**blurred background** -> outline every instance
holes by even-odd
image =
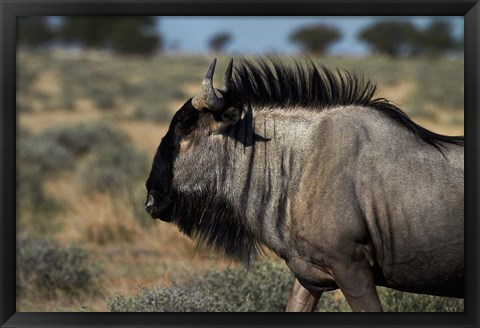
[[[67,17],[19,17],[17,21],[17,68],[16,73],[17,121],[17,311],[282,311],[286,303],[292,277],[281,260],[271,253],[248,270],[213,253],[182,235],[170,224],[152,220],[144,210],[146,180],[155,151],[175,111],[199,90],[202,78],[213,57],[218,57],[218,72],[223,72],[230,58],[275,54],[281,58],[309,56],[319,64],[360,73],[378,85],[377,97],[384,97],[396,103],[418,123],[436,132],[451,135],[463,135],[464,110],[463,17],[163,17],[71,16]],[[416,295],[378,288],[385,311],[463,311],[463,300]],[[349,311],[340,292],[330,292],[323,295],[317,311]],[[217,74],[218,84],[223,74]]]

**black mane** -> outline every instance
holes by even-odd
[[[260,106],[286,108],[295,106],[315,110],[319,110],[339,106],[358,105],[374,109],[383,112],[401,123],[424,141],[441,151],[442,142],[464,146],[464,136],[447,136],[435,133],[416,124],[397,106],[384,98],[373,98],[376,90],[376,85],[359,75],[346,71],[341,72],[337,69],[335,73],[324,66],[317,66],[311,59],[306,58],[303,66],[298,60],[293,60],[294,66],[287,66],[277,59],[269,58],[269,63],[261,57],[251,61],[244,59],[235,68],[235,73],[226,97],[232,102],[241,101]]]

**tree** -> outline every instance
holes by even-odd
[[[450,50],[455,50],[459,48],[459,44],[455,39],[452,34],[452,28],[449,22],[436,20],[438,21],[432,21],[428,27],[423,31],[422,35],[423,52],[431,56],[437,56]]]
[[[63,41],[67,43],[74,44],[89,48],[97,48],[108,49],[123,54],[149,54],[161,48],[162,42],[160,35],[156,33],[155,26],[156,21],[154,17],[148,17],[130,16],[126,17],[104,16],[89,17],[79,16],[73,16],[71,17],[65,17],[60,30],[60,35]]]
[[[324,53],[329,46],[333,43],[339,40],[342,36],[339,30],[335,27],[318,24],[313,25],[302,27],[294,31],[289,37],[290,42],[294,43],[299,44],[303,51],[312,53],[316,54],[320,54]]]
[[[77,44],[84,47],[91,48],[100,48],[105,46],[108,41],[110,31],[115,23],[113,17],[105,16],[88,17],[82,16],[67,16],[69,17],[64,17],[61,25],[59,34],[61,39],[68,44]]]
[[[155,50],[160,49],[161,41],[160,37],[157,33],[155,27],[155,18],[151,17],[123,17],[114,25],[115,27],[110,34],[110,45],[115,52],[127,54],[133,54],[137,53],[142,54],[146,54],[153,53]]]
[[[232,36],[228,33],[224,32],[225,33],[220,33],[213,36],[209,41],[209,45],[210,49],[214,52],[223,52],[226,47],[232,40]]]
[[[45,46],[49,44],[53,40],[54,34],[47,21],[46,17],[38,16],[30,16],[28,17],[19,17],[17,21],[17,32],[18,30],[17,39],[17,44],[35,48]]]
[[[399,57],[403,55],[410,55],[418,53],[421,42],[421,35],[417,28],[410,22],[378,22],[369,26],[360,32],[358,36],[359,40],[366,42],[373,51],[386,54],[392,57]]]
[[[464,50],[464,38],[462,35],[462,37],[456,40],[455,49],[456,51],[463,52]]]

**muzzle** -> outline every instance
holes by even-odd
[[[159,219],[166,222],[170,222],[172,220],[173,202],[169,198],[163,197],[159,197],[158,192],[153,190],[148,193],[147,198],[145,205],[145,209],[150,216],[154,219]]]

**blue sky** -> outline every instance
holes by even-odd
[[[208,41],[211,37],[220,32],[228,32],[233,35],[233,40],[227,50],[230,54],[258,54],[274,51],[278,53],[292,54],[298,52],[298,48],[288,41],[289,34],[297,28],[307,24],[322,23],[337,27],[343,32],[343,39],[331,47],[331,53],[346,55],[362,55],[368,53],[368,48],[362,43],[356,40],[356,35],[360,30],[378,20],[392,19],[397,20],[410,20],[419,26],[426,26],[434,17],[180,17],[179,17],[168,16],[170,17],[159,17],[158,28],[165,40],[167,50],[175,48],[185,52],[208,53]],[[455,35],[462,36],[464,27],[463,16],[442,17],[451,21]]]

